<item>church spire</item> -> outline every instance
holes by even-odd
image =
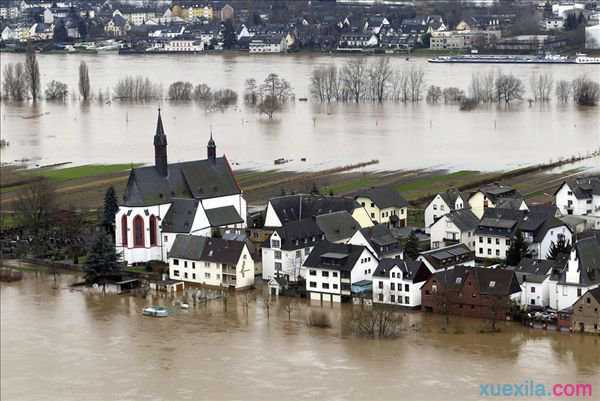
[[[216,162],[216,145],[213,139],[212,132],[212,127],[210,133],[210,138],[208,142],[207,149],[207,156],[208,160],[214,163]]]
[[[158,112],[158,116],[155,136],[154,137],[155,159],[155,167],[158,171],[160,175],[164,176],[168,175],[167,148],[167,139],[165,134],[163,124],[162,122],[161,111],[159,107]]]

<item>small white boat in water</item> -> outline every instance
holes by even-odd
[[[158,306],[151,306],[143,309],[143,315],[145,316],[158,317],[168,317],[169,315],[168,311],[166,308]]]
[[[189,304],[185,303],[180,303],[180,308],[183,309],[188,309],[190,308]]]

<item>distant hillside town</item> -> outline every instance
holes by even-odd
[[[313,0],[284,1],[160,0],[88,0],[74,1],[38,0],[1,0],[0,5],[0,47],[4,50],[23,51],[26,43],[31,42],[42,52],[80,52],[119,51],[123,53],[198,53],[207,51],[236,50],[255,54],[292,52],[305,50],[335,52],[404,53],[420,49],[444,52],[454,51],[529,52],[575,51],[600,49],[600,0],[554,1],[505,1],[501,0],[471,1]]]

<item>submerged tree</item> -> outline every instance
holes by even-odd
[[[573,80],[572,87],[572,91],[574,100],[578,105],[585,106],[593,106],[597,105],[600,100],[600,84],[593,81],[584,75],[577,78]]]
[[[78,84],[79,88],[79,92],[81,96],[84,101],[88,101],[91,95],[90,81],[88,67],[85,61],[81,61],[79,68],[79,80]]]
[[[523,84],[521,80],[515,76],[511,74],[501,74],[496,78],[495,82],[496,98],[498,102],[503,101],[508,104],[515,100],[522,100],[523,95],[525,91]]]
[[[52,80],[47,86],[45,90],[45,96],[46,100],[57,101],[63,101],[67,98],[68,92],[68,88],[66,84],[58,81]]]
[[[25,74],[29,90],[31,96],[33,101],[36,102],[39,96],[40,92],[40,87],[41,83],[40,76],[39,65],[36,56],[36,54],[31,44],[32,43],[28,43],[26,55],[25,66]]]

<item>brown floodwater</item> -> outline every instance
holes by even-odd
[[[529,380],[548,385],[555,383],[592,383],[596,394],[600,389],[600,337],[527,329],[513,323],[502,322],[500,334],[479,334],[486,321],[451,317],[449,334],[440,332],[443,317],[407,311],[401,336],[390,340],[376,340],[352,336],[347,324],[351,306],[328,308],[333,325],[330,329],[307,328],[306,318],[310,305],[299,304],[289,320],[281,301],[271,308],[268,320],[260,290],[251,295],[247,314],[244,307],[244,294],[229,299],[226,312],[222,301],[216,300],[184,310],[175,309],[176,298],[148,298],[102,294],[71,290],[68,285],[77,279],[72,275],[60,275],[58,289],[54,289],[51,276],[41,273],[27,273],[24,281],[1,285],[1,401],[26,400],[299,400],[480,400],[480,384],[519,383]],[[163,319],[143,317],[140,310],[151,303],[173,307],[174,315]]]
[[[143,75],[167,89],[170,83],[179,80],[208,84],[212,89],[231,88],[240,94],[238,105],[225,111],[207,111],[199,104],[162,102],[163,119],[169,140],[169,161],[203,159],[211,124],[219,153],[225,152],[236,168],[273,168],[273,160],[281,157],[294,160],[282,167],[297,170],[313,170],[379,159],[378,169],[448,168],[452,169],[503,170],[589,152],[600,147],[600,113],[597,108],[585,108],[554,102],[530,105],[526,101],[509,107],[495,106],[482,107],[470,112],[460,112],[457,105],[399,104],[395,103],[323,105],[312,100],[292,103],[272,121],[258,115],[253,108],[244,106],[242,99],[245,79],[254,78],[260,82],[272,71],[290,81],[297,98],[309,97],[309,78],[314,67],[343,64],[349,57],[314,54],[275,56],[254,56],[235,54],[193,56],[178,55],[120,56],[116,54],[96,55],[38,55],[43,87],[52,80],[61,80],[77,91],[77,68],[83,59],[88,64],[93,92],[111,90],[119,80],[129,75]],[[152,138],[155,127],[157,102],[131,104],[114,101],[108,104],[90,103],[69,100],[64,104],[46,102],[18,104],[5,102],[1,104],[0,123],[1,136],[11,144],[0,151],[3,162],[27,159],[38,165],[67,162],[74,164],[148,162],[153,160]],[[525,97],[530,98],[529,78],[536,72],[550,72],[555,80],[572,79],[583,74],[600,82],[600,68],[595,65],[506,65],[430,64],[423,58],[391,57],[394,69],[405,70],[414,66],[424,68],[426,85],[455,86],[467,91],[473,73],[495,70],[513,74],[522,79],[527,92]],[[9,62],[24,61],[24,55],[3,53],[0,58],[0,68]]]

